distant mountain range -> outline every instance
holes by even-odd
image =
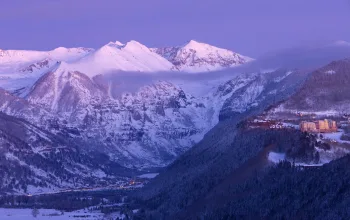
[[[173,71],[200,72],[218,70],[243,64],[252,60],[252,59],[233,52],[228,50],[222,49],[192,40],[183,47],[174,47],[161,49],[149,48],[139,42],[133,41],[123,44],[118,41],[109,43],[96,50],[88,48],[64,48],[62,47],[49,51],[0,50],[0,86],[9,90],[23,90],[27,87],[32,85],[36,80],[44,74],[57,68],[59,64],[71,72],[77,71],[92,77],[110,72],[142,72],[149,73]],[[172,54],[170,57],[166,51]]]

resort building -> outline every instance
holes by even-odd
[[[332,132],[336,132],[338,128],[337,127],[336,121],[325,119],[323,120],[319,120],[314,122],[310,122],[304,121],[300,123],[300,130],[304,132],[319,132],[323,133]]]

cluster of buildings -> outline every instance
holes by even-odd
[[[280,122],[272,120],[258,119],[256,119],[252,121],[249,121],[249,127],[252,128],[258,128],[275,129],[279,129],[283,128],[283,124]]]
[[[336,121],[325,119],[323,120],[318,120],[313,122],[303,121],[300,124],[300,130],[304,132],[319,132],[323,133],[332,132],[337,132],[337,130],[338,130]]]
[[[248,121],[248,124],[247,124],[249,128],[256,128],[273,129],[298,129],[299,126],[293,123],[288,122],[284,122],[276,120],[266,119],[256,119]]]

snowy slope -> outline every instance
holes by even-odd
[[[175,65],[177,69],[178,69],[184,72],[200,72],[213,71],[236,66],[252,61],[253,59],[228,50],[209,45],[209,44],[202,43],[192,40],[185,45],[180,47],[176,47],[154,48],[152,50],[161,55]]]
[[[37,51],[15,50],[0,50],[0,87],[24,97],[30,88],[34,83],[39,78],[44,74],[50,71],[56,67],[59,61],[73,62],[85,56],[93,51],[93,49],[85,48],[66,48],[60,47],[50,51]]]
[[[50,59],[58,61],[73,61],[79,59],[84,56],[92,52],[94,49],[86,48],[68,48],[60,47],[50,51],[41,51],[19,50],[0,50],[0,66],[2,67],[12,65],[19,66],[25,64],[30,64],[46,59]]]
[[[179,86],[179,81],[154,81],[141,87],[134,92],[122,92],[120,96],[111,96],[110,88],[113,83],[107,78],[105,82],[97,81],[80,72],[70,70],[70,64],[62,63],[55,71],[48,73],[37,82],[27,98],[31,104],[40,107],[64,120],[66,126],[76,129],[78,138],[89,143],[90,146],[98,146],[111,156],[114,160],[128,167],[134,166],[143,167],[164,166],[202,139],[203,135],[216,124],[219,120],[235,113],[242,113],[265,102],[270,103],[276,92],[282,94],[295,85],[290,81],[296,75],[287,71],[268,73],[241,74],[234,77],[230,80],[216,85],[212,83],[212,89],[208,87],[207,91],[196,94],[194,90],[185,85]],[[204,84],[203,80],[199,79],[191,84],[195,83]],[[291,82],[288,86],[286,82]]]
[[[69,112],[73,111],[78,108],[86,105],[92,103],[94,99],[98,100],[103,99],[104,94],[97,85],[94,84],[89,77],[79,72],[70,70],[70,65],[64,62],[60,62],[55,69],[47,73],[36,82],[32,88],[27,98],[32,103],[50,111],[56,112],[60,111]]]
[[[118,41],[109,43],[96,50],[85,48],[68,48],[60,47],[50,51],[3,50],[0,50],[0,87],[12,92],[17,95],[24,97],[29,93],[31,88],[36,81],[45,74],[54,71],[58,68],[60,62],[64,62],[66,70],[70,72],[79,72],[84,74],[92,79],[96,76],[109,73],[122,72],[135,72],[152,73],[181,71],[184,72],[205,72],[219,70],[243,64],[253,60],[228,50],[215,47],[207,44],[191,41],[183,47],[176,47],[155,49],[151,49],[140,43],[132,40],[124,44]]]
[[[80,72],[65,71],[65,64],[61,65],[57,70],[47,74],[38,81],[28,97],[29,102],[57,115],[64,120],[67,126],[77,128],[80,138],[86,141],[93,137],[95,144],[102,145],[107,152],[113,151],[113,157],[120,163],[126,166],[162,166],[172,160],[202,138],[204,134],[211,126],[211,120],[207,120],[207,110],[200,100],[184,92],[181,88],[169,82],[158,81],[140,88],[134,93],[124,93],[119,97],[115,99],[109,96],[107,89]]]
[[[112,42],[104,46],[97,50],[93,53],[77,62],[71,64],[71,70],[75,70],[84,73],[90,77],[109,72],[117,71],[130,72],[153,72],[170,71],[173,69],[173,65],[167,60],[156,53],[152,52],[149,48],[136,41],[131,41],[125,44],[123,44],[118,41],[114,43]]]
[[[80,72],[92,78],[97,75],[106,73],[119,71],[126,72],[146,72],[150,73],[171,71],[176,68],[170,62],[156,53],[152,52],[149,48],[135,41],[130,41],[124,45],[118,41],[107,44],[96,50],[85,48],[66,48],[60,47],[50,51],[32,51],[0,50],[0,87],[12,92],[23,97],[27,95],[34,82],[46,73],[54,71],[58,67],[60,62],[65,63],[65,70],[72,72]]]

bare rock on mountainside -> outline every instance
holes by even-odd
[[[177,47],[152,48],[151,50],[159,54],[171,62],[178,70],[186,72],[200,72],[220,70],[221,69],[238,66],[244,64],[253,60],[253,59],[228,50],[191,40],[186,45]]]

